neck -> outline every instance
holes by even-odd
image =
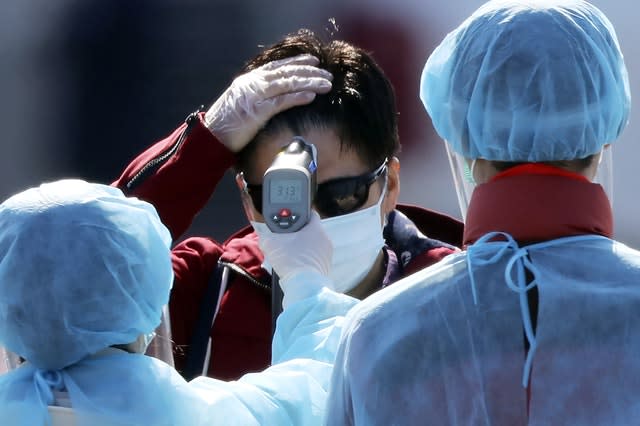
[[[371,269],[359,284],[346,294],[360,300],[364,299],[375,292],[380,289],[381,283],[383,281],[385,272],[384,263],[384,250],[381,250],[376,259]]]

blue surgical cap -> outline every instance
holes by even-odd
[[[134,198],[126,198],[118,188],[75,180],[63,180],[27,190],[10,198],[0,205],[0,344],[23,357],[39,368],[53,370],[61,369],[111,345],[132,343],[141,335],[152,332],[160,322],[162,307],[167,304],[173,276],[170,257],[170,235],[151,205]]]
[[[600,10],[585,1],[517,0],[497,0],[486,3],[445,38],[428,59],[422,74],[420,95],[439,135],[448,142],[453,150],[464,157],[501,161],[530,162],[579,159],[599,152],[605,144],[613,142],[627,124],[630,105],[630,92],[627,72],[613,26]]]

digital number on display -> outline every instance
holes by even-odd
[[[301,181],[297,180],[278,180],[270,182],[270,203],[296,203],[301,201],[301,196],[302,188]]]

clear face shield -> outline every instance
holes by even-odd
[[[593,182],[600,184],[603,188],[609,200],[611,206],[613,207],[613,162],[612,149],[611,145],[605,145],[601,153],[596,175]]]
[[[159,359],[172,366],[175,366],[174,362],[173,353],[170,316],[168,306],[164,305],[162,312],[161,322],[155,331],[155,337],[152,339],[147,348],[145,354]]]
[[[467,159],[450,149],[449,144],[445,143],[446,150],[453,178],[458,201],[463,221],[465,221],[471,196],[476,185],[473,176],[473,162]],[[613,206],[613,175],[612,150],[610,145],[606,145],[601,152],[597,169],[593,182],[601,185],[609,199],[611,205]]]
[[[20,357],[14,353],[8,350],[3,347],[0,347],[0,375],[1,375],[18,367],[21,363]]]
[[[455,188],[460,210],[462,216],[462,220],[465,221],[468,208],[472,193],[476,185],[473,179],[472,173],[468,161],[462,156],[453,151],[446,142],[445,146],[454,182]]]

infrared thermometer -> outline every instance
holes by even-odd
[[[316,176],[317,164],[317,152],[315,146],[306,142],[302,137],[297,136],[278,153],[264,175],[263,182],[263,191],[262,210],[265,222],[272,232],[281,233],[295,232],[302,228],[308,221],[310,217],[312,204],[314,200],[317,188]]]

